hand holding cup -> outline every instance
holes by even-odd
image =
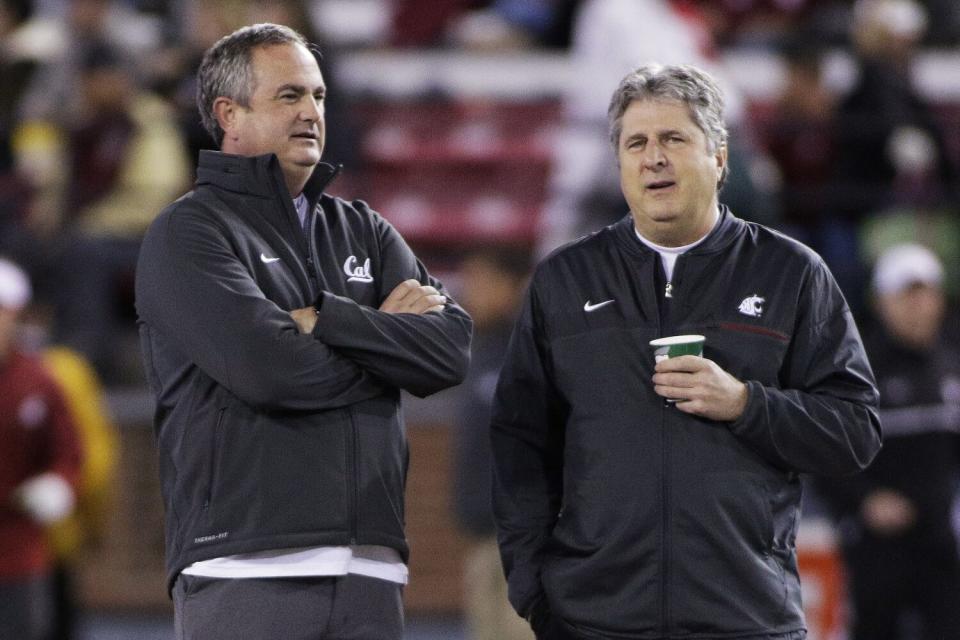
[[[653,380],[655,392],[663,397],[680,411],[718,421],[734,421],[742,415],[748,400],[747,386],[709,359],[703,357],[704,336],[696,335],[662,337],[651,342],[656,362]]]

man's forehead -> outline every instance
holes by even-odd
[[[308,89],[320,88],[324,86],[322,74],[318,62],[311,51],[298,43],[286,43],[256,47],[252,53],[252,67],[259,82],[269,86],[278,86],[288,84],[294,79],[301,84],[305,83],[309,84]]]
[[[629,123],[636,125],[651,125],[658,129],[665,128],[675,128],[680,125],[689,126],[696,126],[691,116],[689,107],[683,102],[676,100],[650,99],[639,99],[632,102],[627,108],[624,114],[625,125]]]

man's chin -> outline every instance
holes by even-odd
[[[317,152],[316,154],[299,154],[289,159],[287,165],[296,170],[311,170],[319,164],[322,156]]]
[[[660,210],[648,211],[646,217],[653,223],[659,225],[670,225],[676,223],[681,217],[677,211],[672,209],[668,210]]]

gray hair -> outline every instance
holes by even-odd
[[[286,26],[267,23],[243,27],[217,41],[204,55],[198,71],[197,105],[204,127],[220,147],[225,133],[219,125],[212,106],[218,97],[227,97],[245,107],[249,106],[251,96],[255,89],[252,65],[252,51],[258,47],[287,44],[300,44],[319,57],[319,53],[301,34]]]
[[[723,117],[724,102],[722,92],[714,79],[707,73],[691,65],[673,65],[647,64],[636,69],[624,77],[612,97],[608,111],[609,134],[614,150],[618,150],[623,116],[627,109],[634,101],[653,100],[677,101],[687,106],[692,120],[707,138],[708,150],[712,153],[727,145],[728,136]],[[721,186],[726,178],[727,170],[725,166],[717,187]]]

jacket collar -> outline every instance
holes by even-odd
[[[236,193],[247,194],[268,198],[283,196],[288,199],[292,199],[292,195],[287,192],[279,162],[275,154],[269,154],[250,157],[228,154],[218,151],[200,150],[196,185],[210,184]],[[313,206],[323,191],[339,172],[340,167],[321,162],[315,169],[304,188],[304,192]]]
[[[747,230],[744,221],[736,217],[727,206],[720,204],[719,209],[719,221],[703,241],[687,253],[692,254],[708,254],[717,252],[725,248]],[[628,214],[622,219],[613,225],[613,229],[622,247],[630,253],[635,255],[646,256],[655,252],[637,238],[632,214]]]

